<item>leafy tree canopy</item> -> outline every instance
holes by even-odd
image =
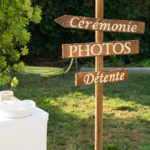
[[[0,51],[0,86],[10,83],[13,87],[18,83],[16,78],[14,76],[13,80],[10,74],[13,71],[22,71],[24,67],[24,63],[23,62],[19,62],[21,56],[27,55],[29,50],[26,44],[29,42],[31,34],[30,33],[27,29],[27,25],[28,26],[30,22],[39,23],[41,19],[41,9],[37,6],[32,6],[31,0],[0,0]]]

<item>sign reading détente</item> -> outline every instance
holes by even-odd
[[[128,79],[128,70],[126,69],[122,69],[124,70],[117,70],[113,71],[115,70],[100,72],[91,72],[81,73],[77,73],[75,76],[75,84],[76,86],[83,85],[98,84],[111,82],[115,82],[124,81]]]

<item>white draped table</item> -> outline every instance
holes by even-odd
[[[28,116],[23,118],[13,119],[7,119],[2,117],[0,113],[0,150],[46,150],[47,140],[47,129],[48,113],[38,108],[36,108],[31,115]]]

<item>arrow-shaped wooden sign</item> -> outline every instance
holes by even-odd
[[[139,53],[139,41],[137,40],[134,40],[130,41],[124,41],[112,42],[108,42],[90,43],[85,43],[67,44],[63,44],[62,47],[62,58],[80,58],[85,57],[102,56],[119,55],[137,54]]]
[[[111,82],[116,82],[128,80],[128,70],[126,69],[122,70],[109,71],[101,72],[93,72],[79,73],[75,74],[75,84],[76,86],[83,85],[98,84],[103,83],[101,84]]]
[[[134,21],[120,20],[103,19],[99,19],[87,17],[77,16],[65,15],[56,19],[55,22],[56,22],[65,28],[72,28],[77,29],[90,30],[112,32],[121,32],[132,33],[136,33],[143,34],[144,33],[145,23],[143,22]]]

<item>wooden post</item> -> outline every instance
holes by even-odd
[[[95,150],[102,150],[103,148],[103,84],[96,84],[95,87]],[[103,19],[104,13],[104,1],[102,0],[95,0],[95,6],[96,10],[95,15],[96,18]],[[103,70],[103,56],[97,56],[95,62],[95,71],[98,72]],[[95,42],[102,42],[103,40],[103,32],[101,31],[95,31]]]

